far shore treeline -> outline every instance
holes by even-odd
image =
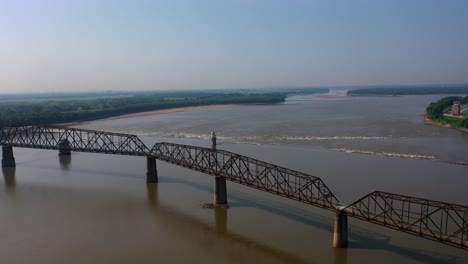
[[[284,102],[287,96],[291,94],[302,94],[329,93],[328,89],[304,89],[275,90],[264,93],[259,92],[249,93],[231,92],[233,93],[184,91],[178,92],[147,92],[123,93],[77,94],[71,95],[67,94],[47,96],[42,95],[32,96],[13,95],[0,97],[0,125],[6,125],[14,123],[55,124],[95,120],[115,116],[140,112],[191,106],[202,106],[220,104],[268,104]]]
[[[449,97],[445,97],[437,101],[432,103],[427,107],[426,111],[427,117],[433,121],[443,124],[447,124],[457,128],[468,128],[468,119],[464,119],[453,117],[444,116],[444,113],[450,112],[451,107],[455,100],[459,100],[462,105],[468,105],[468,96],[463,97],[455,96],[451,96]]]
[[[462,85],[458,86],[440,87],[441,86],[433,87],[435,86],[429,87],[408,86],[400,87],[385,87],[371,88],[357,89],[351,90],[346,93],[349,95],[409,95],[419,95],[442,94],[468,94],[468,85]]]

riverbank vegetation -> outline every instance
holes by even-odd
[[[463,104],[468,104],[468,96],[463,97],[451,96],[449,97],[445,97],[437,101],[432,103],[427,107],[426,111],[427,117],[431,120],[436,122],[440,124],[446,124],[456,128],[468,128],[468,119],[457,118],[455,117],[444,116],[445,113],[450,110],[454,100],[459,100]]]
[[[468,85],[464,86],[439,87],[419,87],[415,86],[401,87],[393,87],[371,88],[359,89],[351,90],[346,93],[349,95],[394,95],[392,96],[401,95],[419,95],[442,94],[468,94]]]
[[[94,120],[120,115],[148,111],[193,106],[203,106],[219,104],[267,104],[284,102],[290,92],[282,91],[263,93],[245,93],[235,92],[231,93],[191,91],[182,91],[178,92],[135,92],[83,94],[56,94],[49,96],[41,94],[37,95],[8,95],[0,97],[0,124],[15,122],[50,124],[64,123]],[[295,89],[291,93],[319,93],[326,92],[317,89]]]

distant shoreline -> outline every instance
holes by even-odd
[[[391,95],[389,96],[396,95],[431,95],[448,94],[455,95],[464,94],[468,94],[468,85],[462,85],[457,87],[432,87],[422,86],[400,87],[373,88],[354,89],[347,92],[348,95]]]
[[[458,94],[453,94],[441,93],[439,94],[392,94],[394,95],[390,94],[346,94],[346,96],[353,97],[410,97],[429,96],[453,96]]]
[[[106,118],[107,120],[122,119],[149,116],[167,114],[171,113],[184,112],[216,108],[221,108],[234,106],[237,104],[214,104],[216,105],[194,106],[180,107],[156,110],[141,112],[134,113],[121,115]]]

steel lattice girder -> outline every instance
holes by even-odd
[[[170,143],[156,143],[150,152],[158,159],[215,176],[221,176],[231,181],[269,192],[330,210],[335,210],[338,203],[337,199],[320,178],[292,170],[279,166],[227,151]]]
[[[367,195],[345,208],[346,213],[350,216],[374,223],[439,242],[463,248],[468,250],[468,207],[436,201],[407,196],[377,191]]]
[[[150,155],[150,151],[142,141],[137,136],[124,134],[98,131],[57,126],[46,126],[25,125],[21,126],[4,128],[1,130],[0,143],[3,145],[8,145],[27,148],[54,149],[66,148],[73,151],[128,155],[146,156]],[[66,145],[62,144],[66,139],[69,143]]]

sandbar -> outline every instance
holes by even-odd
[[[215,108],[220,108],[234,106],[234,104],[216,104],[216,105],[194,106],[182,107],[163,109],[150,111],[127,114],[111,117],[106,119],[120,119],[147,116],[166,114],[179,112],[183,112],[199,110]]]

